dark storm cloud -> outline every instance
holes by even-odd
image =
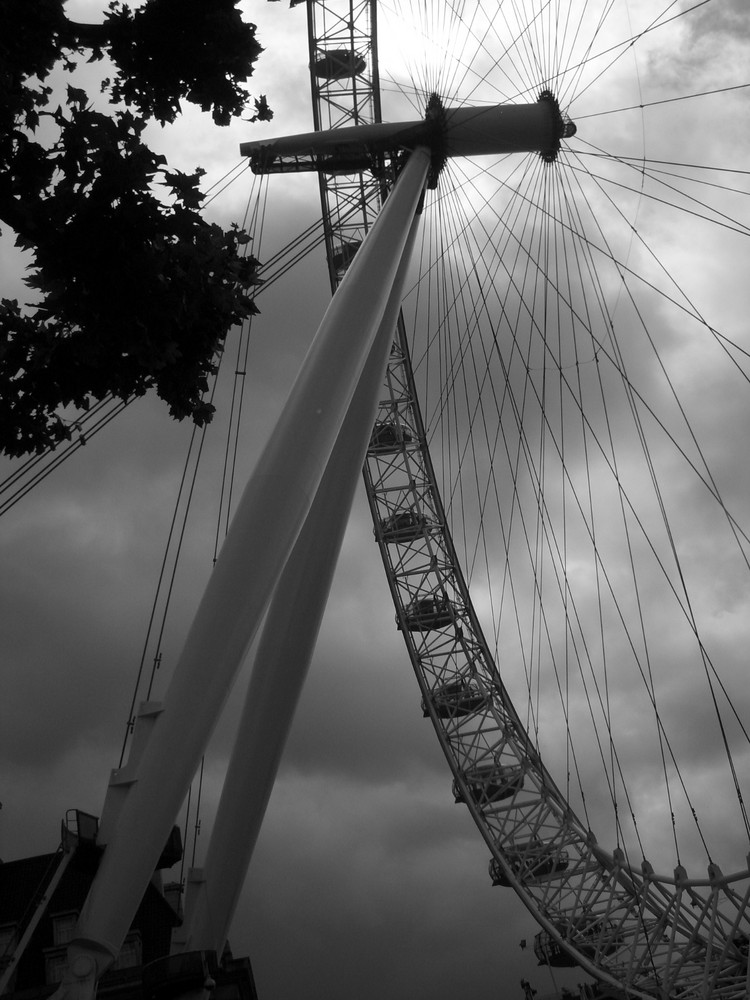
[[[342,1000],[354,992],[363,1000],[374,1000],[385,991],[394,1000],[452,994],[492,998],[507,975],[520,980],[525,965],[517,943],[533,928],[510,894],[490,887],[483,865],[477,866],[470,823],[463,810],[441,796],[433,802],[430,790],[416,793],[408,787],[372,787],[344,781],[337,784],[282,779],[274,795],[264,836],[251,871],[245,907],[250,909],[254,894],[265,897],[264,884],[281,886],[269,908],[253,919],[257,940],[264,944],[256,966],[257,977],[279,996],[292,996],[297,978],[307,970],[311,976],[311,993]],[[497,928],[511,922],[510,947],[500,948]],[[283,969],[282,955],[289,948],[295,955],[294,969]],[[282,933],[291,913],[296,917],[291,935]],[[456,936],[456,927],[466,927],[466,935]]]
[[[691,22],[691,32],[694,40],[709,38],[713,41],[728,41],[739,40],[750,41],[750,15],[746,4],[741,0],[724,0],[719,4],[709,4],[699,11],[696,18]]]

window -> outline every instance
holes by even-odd
[[[53,918],[53,927],[55,935],[55,946],[45,949],[45,980],[48,985],[59,983],[63,979],[67,966],[67,953],[66,942],[57,940],[57,921],[60,921],[60,931],[62,935],[66,926],[74,927],[77,920],[77,914],[65,914]],[[121,970],[135,967],[142,964],[142,951],[141,936],[139,931],[130,931],[125,939],[117,961],[111,966],[109,971]],[[63,916],[71,919],[67,925],[63,921]],[[72,929],[66,940],[72,939]]]
[[[52,927],[53,947],[45,949],[45,980],[47,984],[52,985],[61,981],[67,967],[67,950],[66,945],[72,940],[77,923],[78,911],[67,911],[52,915]]]
[[[118,970],[135,967],[142,964],[142,957],[141,936],[139,931],[131,930],[126,937],[117,960],[112,967],[112,970]]]
[[[79,914],[75,911],[58,914],[52,917],[53,931],[53,941],[55,946],[59,946],[67,944],[73,937]]]
[[[67,965],[67,952],[64,946],[56,948],[45,949],[45,980],[48,985],[59,983],[63,978]]]

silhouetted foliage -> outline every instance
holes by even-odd
[[[70,435],[58,412],[69,404],[85,409],[109,394],[125,399],[154,387],[176,418],[189,416],[199,424],[211,419],[212,407],[201,398],[229,328],[255,311],[251,290],[257,282],[257,260],[245,253],[247,236],[235,228],[226,231],[201,217],[200,169],[189,175],[172,169],[141,140],[147,121],[174,122],[184,100],[197,104],[222,126],[244,111],[249,97],[240,84],[248,78],[260,50],[253,25],[243,22],[233,0],[150,0],[134,11],[116,0],[109,7],[103,24],[85,26],[66,19],[63,0],[3,0],[3,29],[0,35],[0,221],[15,232],[17,245],[30,251],[34,260],[25,283],[36,292],[31,308],[9,299],[0,300],[0,449],[12,455],[44,450]],[[94,109],[85,90],[68,83],[63,107],[47,82],[53,69],[71,72],[82,54],[91,62],[109,56],[114,70],[102,89],[112,103],[106,114]],[[255,120],[272,117],[264,96],[254,101]]]

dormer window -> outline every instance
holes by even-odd
[[[131,930],[126,937],[116,961],[112,967],[113,971],[135,967],[142,965],[142,945],[140,932],[136,930]]]
[[[53,936],[53,942],[55,946],[65,945],[72,940],[78,919],[78,914],[75,910],[63,913],[52,916]]]
[[[45,960],[45,980],[47,984],[54,984],[61,981],[67,966],[67,950],[66,945],[73,939],[78,919],[78,911],[66,911],[51,915],[53,946],[44,950]]]

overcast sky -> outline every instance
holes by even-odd
[[[487,851],[466,810],[452,802],[449,771],[427,720],[399,634],[363,496],[358,493],[321,635],[230,939],[235,955],[251,955],[261,1000],[303,997],[409,1000],[493,1000],[520,996],[519,980],[526,976],[543,993],[553,985],[519,941],[533,939],[536,926],[509,889],[490,887]],[[100,814],[109,769],[116,765],[191,428],[169,420],[155,398],[134,404],[0,520],[3,661],[0,744],[3,763],[0,856],[6,860],[56,849],[60,818],[72,807]],[[581,115],[621,107],[639,85],[645,102],[747,83],[749,16],[744,0],[715,0],[648,42],[640,61],[617,67],[578,105]],[[236,124],[222,131],[191,111],[177,128],[153,137],[176,165],[203,165],[212,183],[236,162],[239,141],[310,128],[304,8],[247,0],[265,50],[249,90],[266,94],[277,115],[270,125]],[[707,448],[732,513],[747,530],[749,407],[744,376],[705,360],[700,330],[662,302],[644,296],[643,305]],[[252,331],[246,412],[236,481],[244,482],[281,405],[327,301],[324,263],[312,257],[281,287],[264,292]],[[581,138],[622,154],[663,159],[746,168],[750,137],[747,90],[664,108],[597,118],[596,140],[582,118]],[[665,211],[652,201],[637,204],[637,227],[656,247],[709,324],[749,349],[746,237]],[[736,693],[747,668],[748,578],[733,566],[722,574],[723,543],[696,527],[704,494],[685,485],[681,526],[693,541],[686,558],[695,574],[706,566],[705,590],[698,589],[711,640],[727,668],[726,683]],[[218,503],[215,481],[224,447],[224,413],[207,432],[209,472],[198,486],[162,650],[164,664],[154,687],[160,696],[211,567]],[[710,797],[719,764],[714,750],[694,735],[705,725],[707,690],[678,672],[683,649],[657,622],[654,645],[669,666],[670,711],[691,776],[709,812],[722,816],[723,803]],[[273,178],[266,216],[269,253],[317,212],[317,184]],[[208,838],[246,679],[241,680],[206,757],[198,861]],[[637,765],[634,784],[648,815],[652,759],[638,754],[641,738],[624,678],[612,697],[627,737],[623,753]],[[238,182],[210,208],[222,221],[241,217],[248,191]],[[692,195],[723,207],[746,226],[746,200],[714,190],[690,189]],[[727,871],[742,867],[747,844],[741,829],[720,842]],[[4,294],[18,292],[18,257],[3,243]],[[620,4],[617,11],[638,30],[654,2]],[[70,15],[96,20],[103,6],[95,0],[70,0]],[[711,181],[747,189],[747,177],[710,174]],[[632,370],[662,385],[636,353]],[[383,38],[383,58],[397,59],[393,35]],[[639,244],[628,259],[642,265],[648,254]],[[656,850],[674,864],[656,829]],[[653,611],[659,598],[644,584]]]

